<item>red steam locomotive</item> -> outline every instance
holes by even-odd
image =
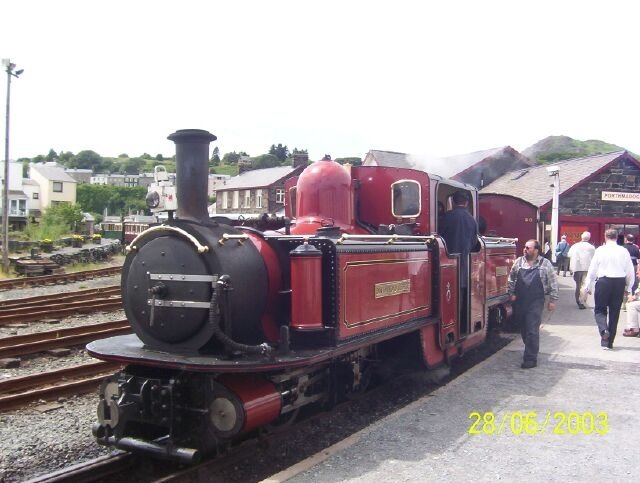
[[[209,145],[217,137],[202,130],[180,130],[168,137],[176,143],[178,205],[175,218],[163,225],[151,227],[132,241],[123,269],[122,288],[125,311],[135,333],[89,343],[88,352],[96,358],[123,363],[125,369],[104,381],[101,387],[95,435],[99,443],[188,463],[242,435],[291,418],[304,405],[335,400],[365,387],[372,371],[392,353],[416,347],[416,356],[427,369],[443,364],[485,341],[490,320],[496,322],[508,315],[507,276],[516,254],[513,240],[479,238],[470,260],[467,301],[460,300],[459,255],[448,253],[444,241],[437,234],[437,205],[451,206],[450,196],[457,190],[469,191],[473,213],[477,215],[477,195],[473,188],[416,170],[381,167],[344,167],[330,160],[316,161],[288,186],[288,209],[296,221],[280,233],[226,225],[209,220],[207,209],[207,164]]]

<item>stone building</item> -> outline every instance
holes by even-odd
[[[565,233],[571,243],[579,242],[582,231],[591,231],[593,244],[602,244],[604,231],[609,228],[616,228],[620,235],[629,234],[640,235],[640,162],[625,150],[605,154],[573,159],[551,164],[539,165],[507,173],[480,191],[480,214],[487,223],[487,235],[514,236],[521,238],[551,239],[551,217],[554,177],[550,176],[550,169],[559,171],[559,220],[558,239]]]
[[[284,166],[246,171],[227,180],[223,186],[217,187],[215,212],[219,215],[228,214],[268,214],[275,215],[284,214],[285,198],[285,183],[288,179],[298,176],[307,165],[307,154],[295,156],[293,166]]]

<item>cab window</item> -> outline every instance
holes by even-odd
[[[421,207],[421,189],[420,185],[417,181],[409,180],[401,180],[391,185],[392,205],[392,215],[397,218],[413,218],[420,215]]]

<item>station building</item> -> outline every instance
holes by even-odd
[[[486,235],[517,237],[520,251],[527,239],[551,240],[551,223],[553,188],[554,180],[559,180],[559,216],[558,241],[564,233],[572,244],[580,240],[580,235],[584,230],[592,233],[591,242],[598,246],[604,242],[604,230],[615,227],[621,237],[627,234],[640,235],[640,162],[626,150],[605,154],[567,160],[552,164],[538,165],[510,172],[498,178],[480,190],[480,215],[486,223]],[[551,176],[549,171],[558,171],[558,176]]]

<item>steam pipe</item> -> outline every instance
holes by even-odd
[[[235,341],[222,330],[220,326],[220,315],[218,311],[218,300],[221,290],[225,289],[231,281],[229,275],[222,275],[217,282],[212,294],[210,302],[209,321],[213,329],[213,333],[222,344],[228,349],[232,351],[236,351],[254,354],[261,354],[267,356],[271,356],[273,352],[273,348],[266,343],[255,345],[247,345]]]
[[[218,138],[206,130],[192,129],[179,130],[167,137],[176,144],[176,162],[177,218],[202,223],[209,223],[208,204],[208,174],[209,144]]]

